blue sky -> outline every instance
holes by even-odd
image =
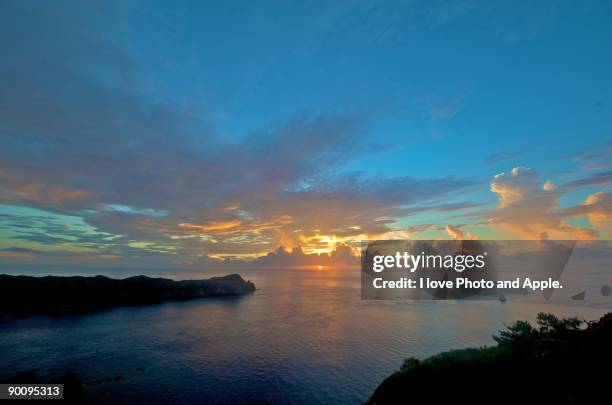
[[[113,1],[81,3],[74,1],[4,1],[0,5],[0,161],[0,266],[89,265],[215,265],[223,258],[253,260],[282,246],[289,249],[301,246],[304,254],[331,252],[365,238],[413,237],[546,238],[610,238],[612,155],[612,5],[608,2],[387,2],[149,2]],[[74,225],[58,230],[56,221]]]

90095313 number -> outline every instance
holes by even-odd
[[[0,399],[63,399],[63,384],[0,384]]]

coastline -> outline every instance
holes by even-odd
[[[163,278],[153,278],[142,275],[121,279],[115,279],[99,275],[91,277],[75,276],[71,277],[51,276],[40,277],[26,276],[14,276],[2,274],[0,278],[0,315],[10,317],[32,314],[60,314],[81,313],[123,306],[149,305],[169,301],[181,301],[202,298],[245,295],[254,292],[257,287],[249,280],[244,280],[240,275],[236,274],[200,280],[183,280],[179,281]]]

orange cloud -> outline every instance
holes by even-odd
[[[612,238],[612,193],[599,192],[588,196],[580,206],[570,208],[566,212],[567,217],[574,217],[585,216],[588,220],[600,233],[603,238]]]
[[[242,225],[242,221],[211,221],[204,225],[200,225],[188,223],[182,223],[178,225],[185,228],[196,229],[204,233],[214,233],[218,232],[221,233],[233,231],[237,229]]]
[[[278,228],[291,223],[292,221],[290,216],[281,216],[271,221],[263,222],[240,220],[216,221],[209,221],[204,224],[180,223],[178,227],[194,230],[200,233],[215,235],[227,235],[239,233],[250,233],[262,231],[262,230]]]
[[[599,192],[588,196],[583,205],[588,206],[590,209],[586,216],[593,225],[602,224],[610,225],[610,221],[612,221],[612,197],[610,193]]]
[[[6,191],[6,197],[0,199],[0,201],[25,201],[43,203],[63,204],[69,202],[85,199],[92,196],[91,191],[76,189],[71,189],[60,186],[53,186],[37,181],[24,184],[14,185]]]
[[[458,227],[454,227],[450,225],[446,225],[445,230],[448,234],[451,237],[455,240],[475,240],[477,239],[476,235],[473,234],[469,232],[465,232],[459,228]]]
[[[359,256],[355,254],[353,248],[345,244],[339,243],[332,251],[321,253],[307,253],[299,246],[287,251],[283,246],[256,259],[255,264],[271,267],[290,268],[314,268],[318,269],[340,267],[357,267],[359,264]]]
[[[509,172],[501,173],[495,176],[491,183],[491,191],[497,194],[499,198],[499,207],[491,213],[489,220],[491,226],[508,231],[524,239],[597,239],[597,233],[594,229],[567,225],[567,220],[574,216],[565,211],[558,210],[558,198],[563,194],[550,181],[541,185],[537,172],[529,168],[521,167],[516,167]]]

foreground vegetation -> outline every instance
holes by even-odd
[[[539,313],[536,327],[525,321],[519,321],[494,336],[497,346],[448,351],[422,360],[407,358],[400,370],[383,381],[366,403],[379,405],[388,404],[432,403],[509,404],[529,403],[542,404],[611,404],[612,400],[609,379],[612,362],[612,313],[607,314],[598,321],[585,322],[575,318],[560,319],[551,314]]]

